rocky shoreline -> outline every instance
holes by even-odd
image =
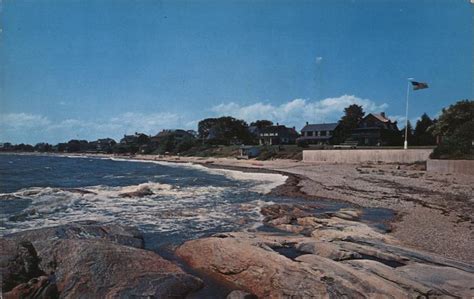
[[[420,197],[419,192],[425,192],[425,187],[408,185],[411,180],[423,185],[435,180],[429,177],[420,182],[420,170],[405,168],[393,170],[391,166],[303,165],[294,161],[261,163],[237,162],[230,159],[206,160],[167,157],[166,161],[199,163],[205,166],[243,171],[280,173],[288,177],[286,183],[272,190],[272,194],[304,200],[267,206],[261,209],[266,229],[223,233],[185,242],[167,256],[145,249],[143,236],[134,228],[90,222],[82,222],[11,234],[0,239],[2,254],[0,262],[4,298],[198,298],[210,298],[204,293],[198,293],[203,288],[221,287],[222,298],[369,298],[446,297],[469,298],[474,296],[474,267],[466,250],[472,241],[471,218],[458,222],[451,239],[455,241],[468,231],[466,243],[454,255],[444,254],[450,240],[438,239],[441,251],[428,252],[425,247],[409,242],[399,233],[408,231],[405,222],[422,209],[421,217],[444,211],[448,217],[469,218],[470,204],[457,201],[448,213],[449,206]],[[396,212],[384,230],[363,221],[364,207],[390,207]],[[351,205],[334,212],[314,213],[311,199],[334,198]],[[460,178],[452,184],[463,194],[470,190]],[[442,194],[436,182],[430,191],[436,200]],[[373,198],[385,193],[396,198],[376,202]],[[354,188],[352,184],[366,184],[366,193]],[[413,226],[411,238],[419,237],[419,230]],[[327,179],[319,175],[328,170],[332,176]],[[391,195],[389,188],[402,188]],[[387,182],[387,178],[395,178],[390,186]],[[351,174],[357,174],[356,181],[351,180]],[[461,236],[456,235],[461,228]]]
[[[188,274],[180,265],[144,248],[143,236],[136,229],[114,225],[106,225],[89,221],[16,233],[0,238],[3,298],[201,298],[195,293],[205,285],[201,277],[209,277],[227,287],[228,293],[227,298],[368,298],[381,296],[385,298],[446,297],[468,298],[474,295],[474,266],[458,261],[404,247],[394,238],[359,221],[360,211],[355,209],[344,209],[317,217],[295,205],[282,205],[274,204],[262,210],[265,224],[276,229],[271,232],[238,232],[220,233],[209,237],[187,241],[175,250],[176,256],[198,275]]]

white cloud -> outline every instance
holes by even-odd
[[[320,64],[323,60],[323,57],[319,56],[317,57],[316,58],[316,64]]]
[[[67,119],[54,122],[46,117],[41,115],[28,114],[24,113],[13,113],[0,115],[0,142],[9,141],[15,143],[34,143],[44,141],[52,143],[63,142],[72,139],[83,139],[92,140],[104,137],[111,137],[119,140],[124,134],[132,134],[135,132],[141,132],[154,135],[163,129],[176,128],[194,129],[197,123],[184,120],[177,114],[164,112],[165,113],[138,113],[128,112],[111,118],[98,119],[91,121],[76,119]]]
[[[37,126],[45,126],[50,124],[50,121],[46,117],[39,115],[24,113],[9,113],[0,115],[0,125],[2,129],[19,128],[25,129],[29,128],[33,128]]]
[[[212,108],[213,112],[218,115],[228,115],[245,120],[249,122],[261,119],[267,119],[292,126],[301,127],[305,121],[314,122],[328,122],[337,121],[343,113],[344,108],[352,104],[357,104],[362,106],[365,112],[380,112],[387,108],[388,104],[378,104],[371,100],[357,97],[353,95],[344,95],[334,98],[328,98],[318,101],[311,101],[304,99],[296,99],[279,105],[275,105],[263,103],[256,103],[248,105],[240,105],[234,102],[218,105]]]

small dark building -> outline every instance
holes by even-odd
[[[358,141],[358,145],[376,146],[385,145],[395,145],[399,142],[400,136],[399,130],[397,126],[397,121],[393,122],[385,116],[385,112],[381,112],[383,113],[377,114],[371,113],[364,117],[360,122],[357,128],[352,131],[351,138],[353,140]]]
[[[301,136],[296,140],[299,142],[305,142],[309,144],[328,144],[333,137],[333,132],[337,127],[339,123],[315,124],[310,124],[306,123],[305,127],[301,131]]]
[[[294,128],[287,128],[286,126],[278,124],[274,126],[269,126],[262,129],[259,134],[259,145],[266,145],[295,144],[297,137],[298,139],[298,134]]]

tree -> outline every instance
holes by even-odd
[[[437,135],[447,136],[453,134],[459,127],[465,123],[474,119],[474,100],[465,100],[459,101],[453,105],[450,105],[447,109],[443,107],[442,113],[437,122],[434,128],[433,133]]]
[[[418,121],[417,121],[415,129],[413,133],[413,144],[416,145],[435,145],[436,141],[435,137],[433,135],[430,131],[431,128],[435,123],[425,112]]]
[[[431,158],[465,159],[474,159],[474,151],[473,147],[474,139],[474,101],[470,100],[462,100],[442,110],[442,113],[435,125],[433,129],[434,134],[442,136],[442,142],[436,147],[431,156]]]
[[[245,121],[233,118],[234,117],[224,116],[226,117],[215,118],[211,118],[205,119],[199,122],[198,127],[199,137],[203,139],[207,139],[208,142],[216,144],[223,144],[227,145],[235,140],[239,140],[243,142],[252,142],[252,136],[248,130],[248,126]]]
[[[344,114],[339,122],[339,124],[334,133],[333,142],[338,143],[344,142],[348,138],[349,138],[351,134],[353,129],[357,128],[358,124],[363,118],[365,114],[362,107],[356,104],[352,104],[344,109]]]
[[[273,125],[273,122],[269,120],[258,120],[249,124],[251,125],[249,126],[254,126],[258,128],[260,130],[262,129]]]

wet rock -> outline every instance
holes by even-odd
[[[177,266],[152,252],[132,247],[119,245],[103,240],[57,240],[51,248],[42,252],[42,257],[48,260],[55,265],[57,285],[62,297],[77,298],[105,298],[154,297],[158,298],[167,297],[183,298],[189,293],[200,288],[202,284],[201,280],[184,272]]]
[[[33,278],[44,274],[39,268],[39,264],[40,260],[35,249],[31,243],[25,241],[21,242],[12,240],[0,239],[0,247],[1,251],[0,258],[1,288],[4,291],[9,291],[18,284],[27,282]]]
[[[226,299],[258,299],[258,297],[253,294],[248,293],[240,290],[234,290],[226,296]]]
[[[362,212],[361,210],[351,209],[340,209],[340,210],[332,214],[333,217],[336,217],[347,220],[355,220],[359,219],[362,214]]]
[[[120,244],[139,248],[143,248],[144,244],[143,238],[138,230],[134,228],[109,224],[103,224],[93,221],[81,221],[64,225],[20,232],[5,236],[5,238],[11,239],[28,241],[33,243],[37,249],[42,247],[42,243],[48,245],[46,241],[66,239],[105,239]]]
[[[310,215],[309,211],[305,211],[305,207],[298,205],[276,204],[271,205],[267,206],[261,208],[261,212],[265,217],[264,222],[268,222],[278,218],[287,219],[286,217],[289,217],[289,219],[295,219],[306,216]]]
[[[149,196],[154,194],[152,190],[148,187],[144,187],[146,186],[140,188],[135,191],[127,192],[120,193],[119,196],[124,198],[139,197]]]
[[[40,276],[40,277],[32,279],[26,283],[20,284],[10,291],[5,293],[4,296],[5,299],[22,298],[48,299],[59,298],[59,293],[56,285],[54,281],[50,277],[46,276]]]
[[[116,225],[103,225],[88,221],[61,226],[41,229],[12,234],[4,242],[10,246],[19,242],[30,242],[36,251],[40,273],[30,275],[25,279],[17,280],[10,285],[15,287],[15,294],[41,294],[50,289],[42,277],[47,273],[54,273],[54,283],[61,297],[76,298],[109,298],[152,297],[161,298],[165,297],[182,298],[201,287],[203,281],[186,273],[176,265],[164,259],[155,253],[143,249],[143,238],[137,230]],[[9,253],[16,250],[10,248]],[[38,280],[30,280],[33,276]]]

